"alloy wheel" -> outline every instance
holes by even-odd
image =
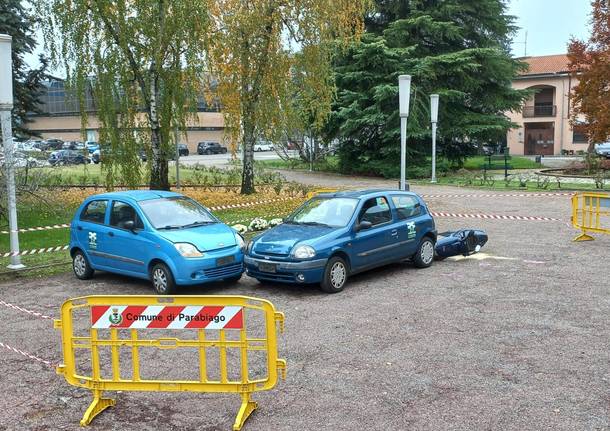
[[[334,288],[338,289],[342,287],[345,282],[346,278],[346,270],[345,265],[341,262],[335,262],[332,267],[330,273],[330,281]]]
[[[73,262],[73,267],[76,274],[80,277],[84,276],[86,272],[86,264],[84,256],[82,254],[78,254],[74,257]]]
[[[425,241],[422,245],[420,254],[422,262],[427,265],[427,264],[431,263],[434,257],[434,247],[431,241]]]
[[[153,282],[155,289],[159,292],[165,292],[167,289],[168,282],[167,277],[164,270],[160,268],[158,268],[154,270],[153,275]]]

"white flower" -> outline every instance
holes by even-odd
[[[280,218],[274,218],[269,221],[269,226],[272,227],[282,224],[283,220]]]
[[[249,229],[252,230],[257,231],[266,229],[269,225],[267,221],[261,218],[257,217],[251,221],[249,225]]]
[[[248,231],[248,227],[244,225],[240,224],[236,224],[231,227],[238,232],[238,233],[243,234],[247,232]]]

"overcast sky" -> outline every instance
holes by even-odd
[[[567,44],[571,36],[587,40],[589,32],[589,22],[591,9],[590,0],[509,0],[509,13],[517,18],[515,24],[522,29],[515,36],[512,50],[514,56],[523,56],[525,47],[524,42],[527,29],[527,55],[544,55],[565,53],[567,49]],[[26,56],[26,61],[32,65],[38,65],[37,54],[43,51],[41,40],[35,55]],[[40,31],[38,34],[41,39]]]
[[[517,17],[516,24],[521,29],[515,37],[512,51],[515,56],[524,56],[524,47],[525,33],[527,29],[527,55],[541,55],[558,54],[567,52],[567,44],[572,36],[581,39],[587,39],[589,32],[589,24],[591,8],[591,0],[509,0],[509,13]]]

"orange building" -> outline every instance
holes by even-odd
[[[529,65],[529,69],[513,80],[513,89],[530,89],[535,91],[535,95],[525,103],[521,112],[510,112],[506,115],[520,127],[508,131],[507,142],[511,154],[520,155],[551,155],[574,154],[580,150],[587,151],[588,140],[585,134],[570,124],[571,102],[569,96],[572,89],[578,82],[568,71],[569,57],[565,54],[519,58]]]

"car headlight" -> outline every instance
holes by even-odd
[[[246,244],[243,238],[240,234],[236,234],[235,236],[236,238],[237,244],[242,251],[246,250],[245,249],[245,246]]]
[[[197,257],[203,257],[203,253],[200,252],[193,244],[187,243],[175,243],[174,245],[178,252],[184,257],[190,258]]]
[[[314,257],[316,254],[315,250],[310,246],[306,245],[301,245],[296,248],[293,252],[293,256],[298,259],[306,259]]]

